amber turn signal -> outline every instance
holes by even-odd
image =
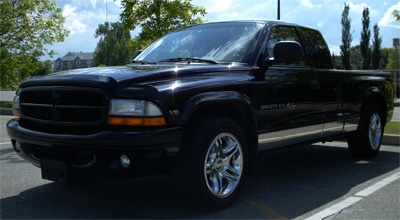
[[[108,123],[109,125],[128,126],[159,126],[166,125],[166,123],[164,117],[144,117],[146,118],[138,117],[109,117],[108,119]]]
[[[22,117],[21,111],[18,109],[13,109],[13,115],[17,117]]]

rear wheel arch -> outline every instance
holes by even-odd
[[[366,113],[363,120],[360,121],[361,125],[359,130],[352,135],[348,137],[348,146],[350,151],[354,156],[363,158],[367,157],[367,158],[376,156],[378,154],[381,144],[383,136],[384,130],[384,125],[381,112],[377,105],[376,106],[373,102],[368,109],[367,107]]]
[[[375,106],[378,108],[382,118],[381,118],[383,125],[385,125],[387,121],[387,105],[385,97],[379,89],[370,89],[367,93],[365,97],[363,102],[362,109],[361,120],[369,120],[367,117],[366,119],[368,111],[371,106]],[[363,128],[358,128],[361,129]]]

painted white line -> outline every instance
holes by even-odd
[[[359,197],[352,196],[348,198],[326,209],[306,219],[307,220],[320,220],[339,212],[344,209],[354,204],[362,199],[363,198]]]
[[[342,210],[356,203],[366,197],[386,186],[396,180],[400,178],[400,172],[398,172],[362,190],[357,193],[353,196],[351,196],[342,201],[331,206],[321,211],[306,219],[307,220],[320,220],[340,212]]]
[[[373,193],[384,187],[394,181],[400,178],[400,172],[399,172],[380,181],[374,184],[359,192],[355,194],[355,196],[364,197],[368,196]]]
[[[0,143],[0,145],[7,144],[11,144],[11,142],[4,142]]]

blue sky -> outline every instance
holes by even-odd
[[[281,8],[281,20],[314,28],[320,30],[324,36],[331,50],[338,54],[340,53],[339,45],[341,44],[341,26],[340,21],[345,2],[350,5],[351,29],[353,33],[353,46],[359,44],[360,39],[362,10],[363,12],[364,7],[369,7],[371,24],[370,23],[371,35],[373,36],[373,25],[378,23],[380,30],[380,35],[383,39],[382,47],[392,47],[393,38],[400,38],[400,21],[395,21],[391,14],[394,9],[400,10],[400,1],[394,0],[353,0],[349,1],[337,0],[280,0]],[[118,21],[121,10],[120,1],[106,0],[56,0],[57,4],[63,9],[63,14],[66,18],[65,26],[70,30],[70,35],[64,42],[46,46],[47,48],[56,50],[59,54],[51,58],[54,60],[70,51],[77,52],[81,51],[86,52],[94,52],[97,42],[100,40],[93,37],[98,24],[106,22],[106,9],[107,7],[108,21],[113,22]],[[277,19],[277,0],[193,0],[193,4],[205,7],[208,14],[204,17],[210,21],[244,19]],[[132,36],[136,35],[141,30],[135,30],[131,32]],[[50,59],[46,56],[41,59]]]

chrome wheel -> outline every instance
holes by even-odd
[[[207,186],[210,192],[215,196],[219,198],[224,198],[228,196],[233,192],[234,192],[240,181],[242,175],[243,167],[243,155],[241,146],[237,138],[233,135],[229,133],[222,133],[216,137],[208,148],[204,164],[204,174]]]
[[[375,150],[379,148],[381,142],[382,134],[381,120],[379,114],[376,113],[372,114],[372,115],[370,120],[368,133],[370,145],[373,150]]]

